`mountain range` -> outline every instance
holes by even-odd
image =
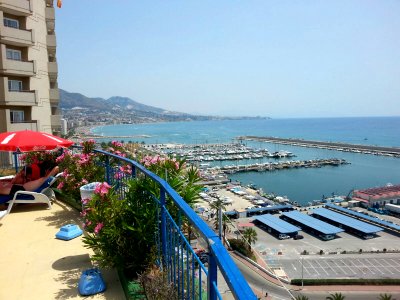
[[[60,96],[60,107],[64,116],[71,118],[79,111],[79,114],[84,116],[92,122],[100,118],[106,118],[108,122],[112,119],[112,122],[131,123],[153,122],[164,121],[181,121],[204,120],[239,119],[251,119],[260,117],[231,117],[211,116],[197,115],[179,112],[171,111],[141,103],[127,97],[115,96],[106,99],[98,97],[91,98],[79,93],[72,93],[59,88]]]

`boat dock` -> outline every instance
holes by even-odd
[[[256,171],[260,172],[294,168],[319,168],[323,166],[337,166],[345,164],[349,164],[346,160],[334,158],[328,159],[319,159],[299,161],[291,161],[259,163],[254,164],[240,165],[233,165],[208,168],[210,169],[217,170],[226,174],[232,174],[240,172],[252,172]]]
[[[314,141],[301,139],[289,138],[266,137],[252,136],[240,136],[235,139],[241,141],[245,140],[252,141],[264,142],[280,144],[305,147],[310,147],[322,149],[336,150],[338,151],[359,153],[377,155],[387,156],[400,158],[400,148],[392,147],[387,147],[368,145],[354,144],[335,142]]]
[[[259,159],[272,158],[276,159],[289,158],[296,156],[292,153],[287,151],[278,151],[271,153],[266,149],[255,149],[239,143],[232,143],[230,144],[211,144],[189,145],[181,145],[173,144],[165,145],[163,144],[151,145],[150,149],[157,152],[174,156],[181,158],[185,158],[188,162],[200,162],[207,161],[205,162],[221,161],[240,160]]]

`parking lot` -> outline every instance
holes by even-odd
[[[262,257],[269,267],[274,268],[283,268],[289,278],[301,278],[302,262],[303,260],[303,274],[304,278],[400,278],[400,253],[382,253],[386,249],[387,251],[400,250],[400,237],[384,232],[379,232],[377,237],[371,239],[365,240],[345,232],[338,234],[338,238],[328,241],[324,241],[314,236],[302,231],[298,232],[305,237],[299,240],[290,239],[280,240],[259,227],[253,227],[257,233],[257,241],[253,246],[257,251],[259,256]],[[251,218],[240,219],[240,222],[250,222]],[[364,253],[371,251],[379,251],[380,253]],[[302,255],[306,250],[309,255]],[[357,252],[354,254],[348,254],[350,252]],[[341,254],[345,250],[347,254]]]
[[[302,278],[302,267],[303,269],[303,278],[315,278],[313,279],[323,278],[400,278],[400,255],[398,254],[364,255],[355,254],[343,256],[343,255],[315,257],[306,256],[302,259],[285,259],[279,260],[280,265],[291,279],[296,278]]]

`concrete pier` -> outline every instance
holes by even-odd
[[[253,141],[266,142],[289,145],[305,147],[309,147],[349,152],[368,154],[396,157],[400,158],[400,148],[392,147],[387,147],[368,145],[354,144],[335,142],[316,141],[300,139],[288,138],[267,137],[251,136],[240,136],[235,139],[241,141],[246,140]]]

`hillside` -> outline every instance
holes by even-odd
[[[79,93],[72,93],[59,88],[60,94],[60,107],[64,116],[68,119],[80,118],[93,123],[97,120],[101,122],[128,123],[156,122],[159,121],[179,121],[202,120],[219,119],[219,117],[193,115],[179,112],[174,112],[143,104],[127,97],[116,96],[106,99],[98,97],[92,98],[86,96]]]

